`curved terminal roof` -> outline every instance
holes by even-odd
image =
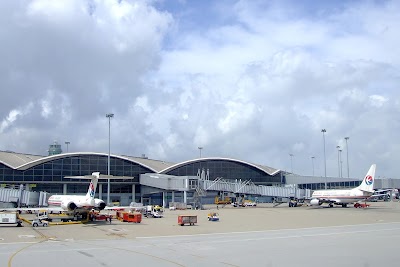
[[[150,159],[142,157],[137,157],[122,155],[116,155],[110,154],[111,157],[129,161],[140,165],[157,173],[163,174],[187,164],[203,161],[214,160],[220,160],[236,162],[254,167],[272,176],[281,171],[280,170],[269,167],[251,163],[235,159],[218,157],[212,157],[196,159],[178,163],[174,163],[163,161]],[[55,160],[69,157],[87,155],[108,156],[108,153],[82,152],[66,153],[49,156],[44,156],[25,154],[8,151],[0,151],[0,162],[13,169],[20,170],[25,170],[38,165]]]
[[[77,156],[87,155],[108,156],[108,153],[84,152],[66,153],[49,156],[30,155],[28,154],[17,153],[9,151],[0,151],[0,162],[9,167],[13,169],[21,170],[25,170],[40,164],[63,158]],[[149,158],[127,156],[123,155],[116,155],[110,154],[111,157],[129,161],[138,164],[151,170],[155,172],[158,172],[166,168],[175,164],[176,163],[172,163],[158,160],[147,159]]]
[[[18,153],[10,151],[0,151],[0,163],[2,163],[7,166],[11,168],[16,169],[20,166],[27,163],[43,158],[43,156],[27,154]]]
[[[255,164],[235,159],[230,158],[214,157],[210,157],[206,158],[203,158],[195,159],[179,163],[166,168],[159,173],[161,173],[165,174],[173,170],[183,166],[187,164],[204,161],[215,160],[219,160],[235,162],[251,166],[264,172],[271,176],[272,176],[276,174],[281,170],[265,166]]]
[[[175,164],[175,163],[168,162],[164,161],[150,159],[141,157],[123,156],[116,156],[139,164],[146,167],[151,169],[158,173],[159,172],[164,169]]]

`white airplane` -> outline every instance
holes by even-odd
[[[0,209],[6,211],[47,211],[60,212],[64,211],[87,210],[91,210],[93,209],[102,210],[107,206],[103,200],[96,198],[94,198],[97,185],[100,174],[99,172],[93,172],[92,175],[84,176],[85,178],[90,177],[91,181],[89,185],[88,191],[86,195],[52,195],[48,200],[49,207],[35,208],[14,208]]]
[[[97,185],[100,174],[99,172],[93,172],[92,175],[91,182],[90,182],[87,194],[83,196],[81,195],[52,195],[48,200],[48,205],[54,207],[60,207],[64,210],[71,211],[78,209],[84,209],[89,210],[94,209],[103,210],[106,206],[105,202],[100,199],[94,198]]]
[[[351,204],[361,200],[364,200],[370,197],[375,193],[373,188],[374,184],[376,164],[372,164],[368,172],[363,180],[359,186],[355,188],[351,189],[335,190],[320,190],[314,191],[311,198],[310,205],[320,205],[324,203],[328,203],[330,208],[334,205],[342,205],[342,207],[347,207],[348,204]]]

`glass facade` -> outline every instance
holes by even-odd
[[[87,191],[88,179],[81,179],[63,178],[66,176],[84,176],[98,171],[102,174],[107,174],[108,155],[89,155],[71,155],[51,160],[37,165],[25,170],[15,170],[0,163],[0,184],[28,184],[35,191],[44,191],[55,194],[63,193],[65,189],[68,194],[85,194]],[[220,177],[229,180],[241,179],[242,181],[249,180],[256,184],[263,185],[272,185],[281,184],[281,173],[272,176],[257,168],[244,163],[232,160],[210,159],[186,164],[169,171],[165,174],[180,176],[196,176],[200,170],[209,170],[209,179],[213,180]],[[120,194],[132,194],[132,184],[135,184],[135,194],[140,197],[140,189],[139,178],[140,174],[155,172],[150,169],[133,162],[115,157],[111,157],[110,162],[110,174],[116,176],[135,177],[132,179],[111,179],[111,184],[110,193],[115,195]],[[107,179],[100,179],[98,188],[102,191],[103,195],[107,194]]]
[[[71,156],[50,161],[40,164],[23,171],[12,169],[0,163],[0,183],[9,184],[34,184],[35,191],[45,191],[51,193],[59,193],[63,192],[63,183],[68,184],[67,189],[68,193],[86,193],[88,181],[87,179],[73,179],[63,178],[66,176],[80,176],[89,175],[93,172],[99,171],[102,174],[107,174],[108,157],[100,155],[80,155],[78,156]],[[134,179],[111,179],[111,193],[131,193],[132,189],[132,184],[139,184],[139,178],[140,174],[154,172],[149,169],[138,164],[122,159],[111,157],[110,162],[110,174],[116,176],[121,176],[134,177]],[[103,193],[107,193],[107,180],[99,180],[99,184],[102,184],[102,189]]]
[[[343,181],[341,182],[328,182],[327,185],[327,189],[337,189],[352,188],[356,187],[360,185],[360,181]],[[311,183],[309,184],[300,184],[297,186],[301,189],[321,190],[325,190],[325,183]]]
[[[217,178],[221,178],[229,180],[241,179],[242,181],[251,179],[252,182],[259,185],[270,185],[281,184],[281,177],[280,173],[274,176],[270,176],[263,171],[250,165],[239,162],[225,160],[211,159],[211,160],[195,162],[184,165],[167,172],[164,174],[179,176],[196,176],[199,170],[209,170],[209,179],[213,180]]]

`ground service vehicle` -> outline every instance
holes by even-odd
[[[140,223],[142,220],[142,213],[138,212],[123,212],[119,211],[115,214],[117,214],[117,219],[124,222],[129,222]]]
[[[231,198],[229,197],[227,197],[223,198],[223,199],[218,196],[216,196],[214,202],[214,203],[218,205],[219,204],[225,205],[227,204],[231,204],[232,202]]]
[[[156,206],[148,205],[146,208],[145,217],[162,218],[163,216],[163,211],[162,207],[161,207],[157,205]]]
[[[186,225],[184,224],[195,225],[193,224],[197,223],[197,215],[179,215],[178,218],[178,224],[182,226]]]
[[[245,204],[245,206],[257,206],[257,203],[255,202],[250,201],[246,201]]]
[[[22,225],[22,221],[20,220],[18,212],[0,212],[0,224],[17,224],[17,227],[21,227]]]
[[[212,213],[209,213],[207,217],[208,219],[208,221],[219,221],[219,214],[214,212],[210,212]]]
[[[35,227],[41,226],[43,227],[47,227],[48,225],[48,221],[40,219],[34,219],[32,222],[32,226]]]
[[[38,219],[43,219],[49,222],[63,222],[78,221],[82,221],[88,219],[88,212],[86,211],[80,213],[72,212],[49,213],[47,211],[42,211],[37,214]]]

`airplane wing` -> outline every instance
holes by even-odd
[[[131,207],[127,206],[106,206],[104,209],[104,210],[115,211],[128,209]]]
[[[103,209],[105,210],[112,211],[127,210],[131,210],[140,211],[146,209],[146,207],[144,206],[107,206]]]
[[[319,201],[322,203],[334,203],[332,204],[337,203],[341,203],[341,200],[339,199],[331,199],[319,198]]]
[[[372,196],[370,197],[382,196],[387,195],[391,195],[393,190],[394,189],[382,189],[380,190],[375,190]]]
[[[14,211],[23,212],[21,211],[28,212],[46,211],[48,212],[57,212],[55,213],[66,211],[60,207],[37,207],[35,208],[8,208],[0,209],[0,211]]]
[[[328,204],[338,204],[343,202],[339,199],[326,198],[320,197],[314,197],[307,201],[310,205],[320,205],[325,203]]]

